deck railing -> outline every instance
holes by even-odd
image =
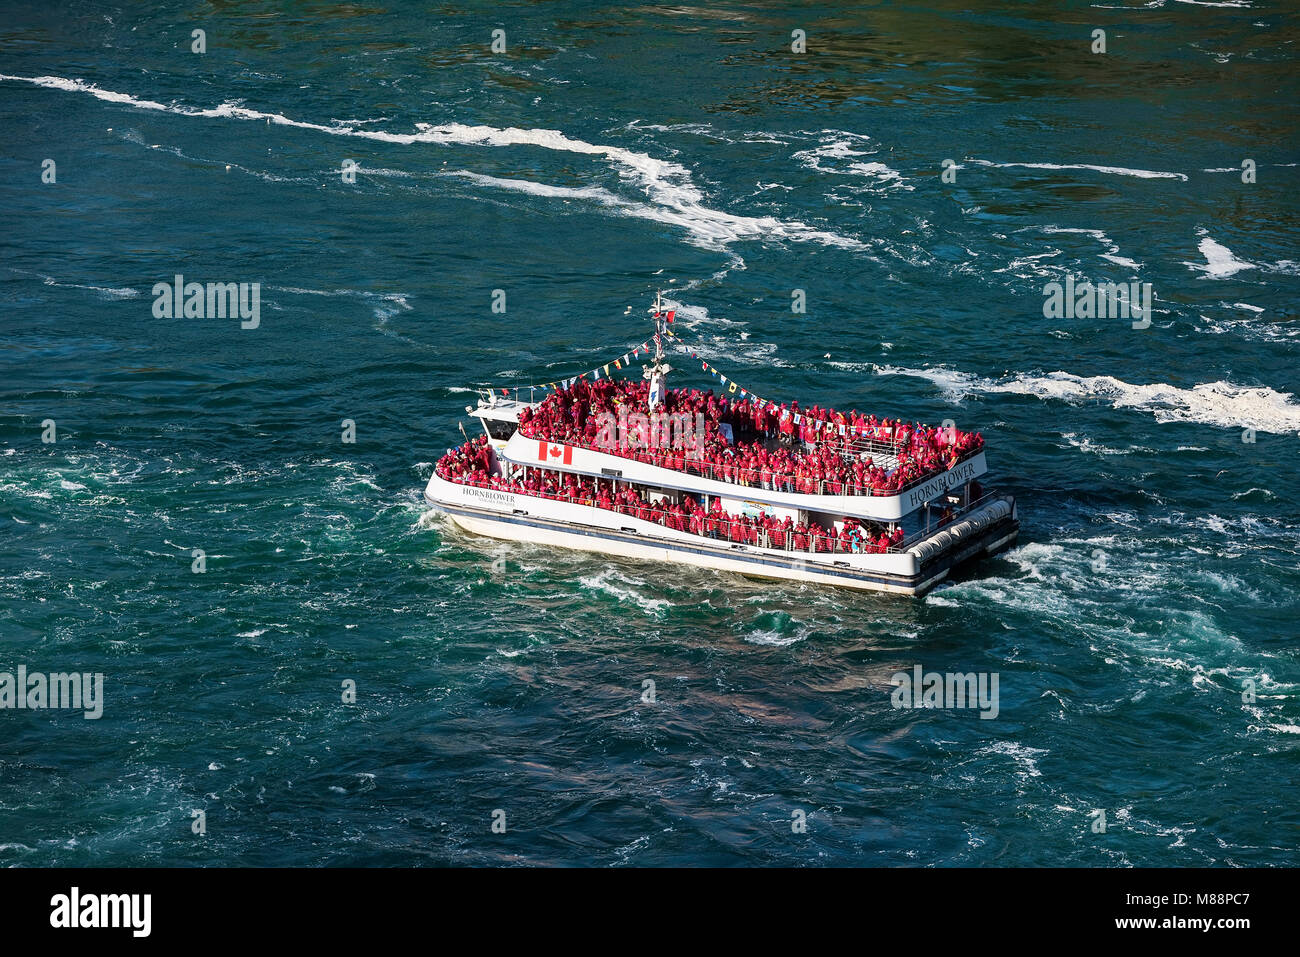
[[[741,517],[726,513],[706,513],[698,518],[699,531],[694,531],[692,515],[682,515],[650,505],[645,506],[616,503],[610,508],[603,507],[592,497],[577,497],[554,492],[517,489],[509,486],[494,486],[487,482],[467,482],[439,471],[440,477],[450,482],[509,493],[593,507],[652,522],[675,531],[684,531],[717,541],[796,553],[821,554],[880,554],[907,551],[903,544],[891,545],[882,553],[877,545],[858,539],[845,541],[828,531],[821,536],[806,532],[801,535],[792,529],[769,529],[737,521]],[[685,529],[679,529],[667,520],[684,519]],[[801,536],[805,540],[802,548],[797,545]]]
[[[563,444],[656,466],[742,487],[797,494],[828,495],[860,497],[893,497],[919,486],[946,472],[983,451],[982,444],[963,453],[951,466],[931,470],[895,488],[877,489],[860,484],[853,480],[816,480],[791,474],[774,473],[768,482],[761,481],[765,470],[731,465],[716,465],[686,456],[681,467],[677,466],[675,457],[670,465],[665,457],[652,450],[640,451],[608,448],[564,439]],[[525,437],[542,440],[541,436],[530,435],[521,429]]]

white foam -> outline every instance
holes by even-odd
[[[140,291],[129,287],[107,287],[92,285],[60,282],[50,276],[42,276],[44,284],[64,288],[73,288],[91,290],[99,293],[103,299],[120,299],[135,298],[141,295]]]
[[[408,303],[407,294],[397,293],[380,293],[342,288],[330,290],[324,290],[296,287],[270,286],[269,289],[297,295],[334,296],[359,298],[365,300],[373,305],[373,315],[382,323],[402,311],[410,311],[413,307]]]
[[[729,362],[734,365],[755,366],[767,366],[783,368],[793,368],[791,363],[777,355],[777,347],[775,343],[765,342],[752,342],[747,340],[747,333],[742,333],[739,344],[732,336],[713,335],[708,338],[693,338],[688,351],[694,352],[702,358]]]
[[[778,647],[784,647],[803,640],[805,635],[801,634],[785,635],[773,630],[758,630],[751,633],[744,638],[745,641],[754,644]]]
[[[481,185],[548,198],[598,203],[626,215],[674,226],[687,232],[697,244],[709,249],[721,249],[736,241],[774,239],[818,242],[825,245],[860,250],[868,248],[858,240],[814,228],[799,222],[781,220],[771,216],[755,217],[728,213],[705,206],[692,199],[694,191],[677,194],[660,193],[658,205],[632,201],[600,187],[573,187],[559,186],[511,177],[499,177],[458,169],[444,174],[465,179]]]
[[[836,175],[865,177],[872,182],[868,185],[875,191],[886,191],[892,189],[914,190],[913,186],[904,182],[901,173],[878,161],[860,162],[858,158],[876,154],[876,149],[854,149],[854,145],[864,145],[871,139],[867,136],[839,131],[822,131],[831,137],[829,141],[812,148],[794,153],[793,158],[797,159],[807,168],[819,172]]]
[[[1131,259],[1119,255],[1119,247],[1106,233],[1098,229],[1074,228],[1050,226],[1026,227],[1025,229],[1037,229],[1042,232],[1050,234],[1079,234],[1089,236],[1106,247],[1107,251],[1100,257],[1123,267],[1135,270],[1141,269],[1140,264]]]
[[[695,236],[720,245],[738,239],[789,239],[859,250],[867,248],[861,241],[795,222],[785,222],[772,217],[749,217],[730,214],[704,206],[704,196],[693,184],[690,171],[680,164],[621,147],[593,144],[566,136],[558,130],[506,128],[455,123],[436,125],[418,122],[414,134],[359,128],[354,124],[335,121],[328,125],[292,119],[281,114],[260,111],[229,102],[214,108],[199,108],[163,103],[103,89],[84,81],[50,76],[28,77],[0,74],[0,80],[23,82],[52,89],[86,93],[104,101],[136,108],[202,118],[228,118],[259,121],[334,135],[405,145],[420,144],[507,147],[525,146],[604,158],[615,166],[622,177],[639,185],[659,211],[654,218],[687,228]],[[486,177],[482,182],[524,190],[546,190],[545,185]],[[551,192],[550,196],[564,196],[564,192]]]
[[[1242,270],[1255,268],[1254,264],[1237,259],[1230,250],[1207,235],[1203,235],[1198,247],[1201,253],[1206,259],[1206,265],[1190,262],[1184,263],[1192,269],[1202,271],[1210,278],[1221,278],[1233,275]]]
[[[967,161],[983,166],[999,168],[1024,168],[1054,170],[1087,170],[1109,174],[1145,178],[1160,178],[1187,181],[1187,175],[1179,172],[1158,171],[1088,164],[1066,164],[1011,162],[1002,163],[976,159],[972,159]]]
[[[706,137],[732,144],[739,142],[752,142],[782,144],[788,142],[788,138],[778,134],[764,131],[753,131],[738,133],[739,139],[734,138],[705,123],[694,123],[664,124],[646,123],[635,119],[626,124],[626,129],[636,132],[645,130],[674,133],[687,133]]]
[[[911,191],[915,187],[904,182],[901,173],[882,163],[876,162],[858,163],[849,166],[849,171],[865,176],[875,178],[883,188],[899,188]]]
[[[1053,250],[1046,252],[1033,254],[1012,260],[1007,266],[992,270],[996,273],[1011,272],[1021,278],[1028,278],[1032,275],[1043,277],[1056,275],[1062,270],[1050,268],[1054,264],[1037,262],[1041,259],[1051,259],[1061,254],[1061,250]]]
[[[1159,423],[1190,422],[1232,428],[1252,427],[1259,431],[1281,434],[1300,431],[1300,406],[1293,401],[1293,395],[1264,387],[1239,386],[1225,381],[1198,384],[1189,389],[1162,383],[1134,384],[1109,376],[1084,377],[1060,371],[1039,375],[1017,374],[999,381],[941,367],[919,370],[877,365],[876,374],[905,375],[928,379],[940,387],[952,402],[973,394],[1019,394],[1074,404],[1089,400],[1105,401],[1117,408],[1129,408],[1150,412]]]
[[[1117,455],[1128,455],[1137,449],[1114,449],[1096,443],[1086,436],[1080,436],[1075,433],[1062,433],[1062,437],[1072,446],[1082,451],[1100,455],[1112,456]]]
[[[658,616],[672,605],[668,600],[648,598],[635,591],[635,586],[644,586],[645,582],[623,575],[611,568],[592,576],[579,578],[579,584],[591,590],[603,592],[623,602],[630,602],[649,615]]]
[[[294,294],[305,295],[330,296],[346,296],[386,301],[402,305],[407,309],[411,308],[407,302],[406,294],[394,293],[378,293],[362,290],[339,288],[331,290],[322,290],[298,287],[271,286],[270,289]]]
[[[1041,777],[1041,772],[1037,765],[1037,756],[1049,753],[1046,749],[1036,748],[1016,742],[1006,741],[999,741],[994,744],[983,747],[973,753],[978,756],[1002,755],[1012,758],[1018,766],[1017,775],[1028,777]]]
[[[687,281],[680,288],[681,292],[691,291],[707,285],[718,285],[733,271],[743,271],[747,268],[743,258],[733,253],[728,256],[728,261],[725,266],[706,277],[702,276]],[[729,320],[719,320],[731,324]]]
[[[1221,302],[1218,304],[1224,312],[1212,314],[1198,312],[1197,316],[1202,321],[1201,331],[1216,334],[1230,334],[1245,339],[1273,341],[1286,341],[1300,337],[1300,323],[1259,321],[1266,309],[1251,304]]]
[[[137,132],[128,131],[120,135],[127,141],[146,146],[150,149],[168,153],[182,159],[215,167],[219,165],[224,166],[227,172],[232,168],[268,182],[278,183],[283,182],[310,182],[306,177],[288,177],[250,168],[232,162],[228,163],[223,160],[214,160],[188,155],[178,148],[159,144],[146,144]]]
[[[706,307],[687,304],[666,296],[664,302],[666,309],[674,310],[676,314],[674,324],[680,323],[685,327],[693,330],[702,325],[706,325],[722,327],[732,327],[744,324],[725,318],[711,315]]]

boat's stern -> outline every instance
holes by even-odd
[[[1013,547],[1018,537],[1019,523],[1015,497],[1006,493],[988,495],[988,501],[960,517],[957,521],[933,533],[911,547],[908,552],[915,557],[917,565],[917,594],[922,594],[946,578],[961,566],[999,553]]]

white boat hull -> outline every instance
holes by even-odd
[[[626,515],[594,507],[446,482],[435,474],[425,491],[426,500],[442,509],[460,527],[469,532],[497,538],[671,564],[676,563],[752,576],[920,596],[946,577],[954,565],[980,554],[991,554],[1014,543],[1018,526],[1012,506],[1005,519],[986,521],[978,534],[959,536],[939,554],[932,548],[924,560],[912,551],[882,554],[835,554],[771,549],[737,544],[678,531]]]

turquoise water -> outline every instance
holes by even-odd
[[[102,672],[105,713],[0,710],[0,863],[15,865],[268,864],[1286,865],[1298,860],[1300,377],[1296,27],[1285,3],[1153,3],[998,4],[611,6],[593,4],[400,6],[242,4],[229,7],[8,5],[0,32],[0,310],[0,670]],[[710,362],[759,394],[982,430],[995,485],[1019,497],[1020,546],[921,601],[770,583],[471,538],[425,507],[419,494],[479,385],[544,382],[584,371],[645,341],[647,300],[660,288],[677,304],[679,333]],[[1000,713],[892,708],[890,676],[914,667],[1000,675]],[[1066,279],[1152,283],[1151,328],[1120,319],[1044,318],[1044,285]],[[186,280],[260,283],[260,320],[154,317],[154,283]],[[709,378],[683,362],[678,384],[706,386]],[[807,31],[808,53],[790,53],[792,30]]]

